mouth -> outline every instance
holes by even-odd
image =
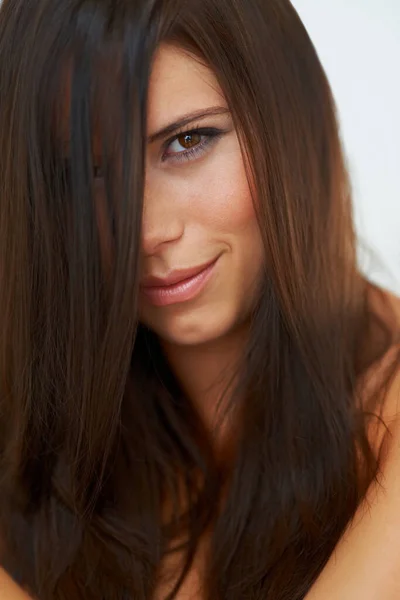
[[[204,288],[212,276],[214,271],[215,266],[220,256],[215,259],[206,265],[185,270],[172,272],[168,277],[164,278],[149,277],[145,279],[141,287],[142,293],[149,302],[155,306],[165,306],[190,300],[196,297]]]

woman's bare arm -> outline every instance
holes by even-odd
[[[14,581],[4,569],[0,566],[0,596],[1,600],[32,600]]]
[[[367,600],[398,600],[400,596],[400,372],[394,380],[388,393],[384,420],[390,431],[383,437],[380,485],[374,481],[369,488],[366,499],[360,505],[351,523],[342,537],[324,569],[307,595],[305,600],[353,600],[358,597]]]
[[[379,480],[381,485],[374,482],[370,486],[366,499],[362,502],[349,526],[336,547],[327,564],[307,595],[305,600],[372,600],[400,600],[400,368],[388,392],[382,416],[390,432],[384,435],[381,454],[381,465],[382,475]],[[19,587],[0,566],[0,600],[33,600],[30,596]],[[395,308],[400,318],[400,301],[397,297]],[[390,351],[388,358],[390,363],[391,355]]]

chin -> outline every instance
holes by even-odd
[[[197,318],[193,315],[186,315],[186,318],[171,318],[167,321],[155,323],[145,323],[152,331],[163,340],[168,343],[185,346],[195,346],[210,343],[228,334],[234,326],[235,322],[235,318],[230,318],[226,315],[219,315],[214,312],[214,314],[204,315],[200,318]]]

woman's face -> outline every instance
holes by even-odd
[[[263,248],[238,139],[226,101],[213,73],[183,52],[171,46],[162,46],[157,53],[150,81],[148,115],[148,141],[142,237],[142,272],[140,298],[140,320],[166,342],[182,345],[193,345],[211,341],[231,332],[247,319],[253,304],[263,262]],[[174,127],[165,134],[155,137],[156,132],[185,118],[186,124],[182,127]]]

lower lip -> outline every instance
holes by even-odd
[[[142,292],[149,302],[156,306],[165,306],[190,300],[196,297],[201,292],[212,275],[217,260],[210,265],[198,274],[181,282],[168,286],[142,288]]]

